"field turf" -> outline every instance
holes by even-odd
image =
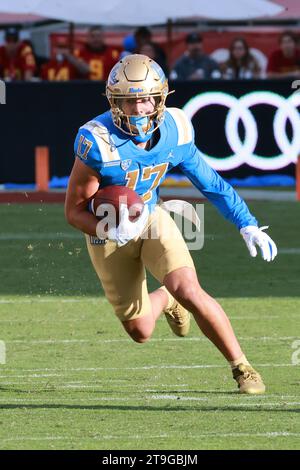
[[[87,255],[82,235],[64,222],[62,205],[0,205],[0,253],[1,267],[0,290],[0,339],[6,345],[6,364],[0,365],[0,449],[263,449],[300,449],[300,203],[257,202],[248,204],[262,224],[271,226],[269,232],[278,245],[279,254],[274,263],[267,263],[250,257],[242,239],[234,227],[222,219],[208,203],[205,207],[205,249],[193,253],[201,284],[208,292],[219,300],[230,318],[245,352],[253,364],[262,374],[267,385],[267,394],[257,397],[238,395],[228,364],[197,328],[194,321],[189,337],[180,339],[171,334],[165,318],[160,318],[151,341],[143,345],[136,344],[127,337],[103,295]],[[154,279],[149,279],[149,290],[156,286]]]

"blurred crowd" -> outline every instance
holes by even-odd
[[[37,57],[30,41],[24,41],[20,40],[18,28],[8,28],[5,32],[5,43],[0,48],[0,78],[7,81],[24,80],[66,81],[75,79],[98,80],[106,80],[113,65],[119,60],[129,54],[136,53],[147,55],[160,65],[171,80],[231,79],[279,78],[288,77],[300,77],[300,56],[299,39],[293,32],[285,31],[280,36],[278,44],[274,44],[274,50],[270,51],[266,71],[262,70],[260,63],[251,51],[251,45],[242,37],[237,37],[232,40],[228,52],[228,58],[223,62],[217,62],[206,53],[203,44],[203,38],[199,32],[193,32],[186,35],[185,42],[185,51],[182,56],[178,57],[174,65],[169,69],[166,54],[162,47],[153,40],[151,30],[145,27],[140,27],[131,35],[126,36],[123,41],[123,50],[109,46],[105,42],[103,31],[101,27],[93,26],[88,31],[85,44],[80,48],[71,48],[65,44],[59,44],[52,48],[51,56],[49,60]]]

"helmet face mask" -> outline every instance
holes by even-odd
[[[106,89],[106,95],[110,104],[114,124],[126,134],[143,139],[148,140],[153,132],[157,129],[164,119],[165,101],[168,94],[168,83],[163,71],[158,64],[148,57],[143,55],[134,54],[127,56],[116,64],[111,71],[108,78]],[[154,110],[150,113],[139,116],[125,113],[123,109],[124,100],[146,98],[154,97]],[[136,121],[140,122],[136,126]]]

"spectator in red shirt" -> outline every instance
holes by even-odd
[[[51,60],[42,65],[41,70],[41,79],[51,81],[67,81],[78,78],[78,74],[76,68],[67,60],[66,55],[68,54],[68,50],[65,45],[59,45],[54,48],[53,53]]]
[[[268,64],[267,68],[268,78],[295,77],[300,77],[300,52],[297,46],[297,38],[294,33],[288,31],[281,34],[279,42],[281,48],[274,51],[269,58]]]
[[[75,52],[75,56],[67,52],[64,57],[76,68],[81,78],[93,80],[106,80],[111,69],[119,59],[120,52],[118,49],[109,47],[105,44],[103,34],[102,28],[98,26],[95,26],[89,29],[87,40],[85,47]]]
[[[15,28],[8,28],[5,33],[5,39],[6,43],[0,47],[0,77],[7,81],[24,80],[31,80],[36,68],[36,64],[33,52],[31,46],[26,42],[21,42],[19,39],[19,31]]]

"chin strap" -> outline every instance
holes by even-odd
[[[146,134],[142,128],[148,125],[148,117],[146,116],[140,116],[142,117],[136,116],[131,116],[129,119],[130,124],[134,125],[137,129],[139,133],[139,135],[134,136],[134,141],[138,143],[145,142],[149,141],[150,140],[152,136],[152,132],[148,132],[152,130],[154,126],[152,125],[151,129],[148,130]]]

